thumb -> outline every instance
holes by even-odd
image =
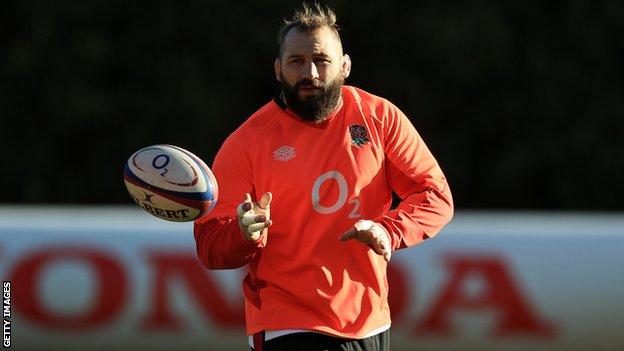
[[[350,240],[356,237],[358,232],[358,230],[354,227],[353,226],[350,230],[342,234],[339,238],[340,241],[345,241]]]
[[[267,192],[263,194],[259,202],[258,201],[258,206],[263,209],[267,209],[269,206],[272,200],[272,194],[271,192]]]

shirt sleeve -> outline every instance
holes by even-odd
[[[235,132],[224,143],[217,155],[211,168],[217,180],[219,189],[219,197],[216,205],[211,212],[195,221],[194,226],[194,233],[198,255],[202,263],[209,269],[221,269],[238,268],[248,263],[266,244],[266,235],[261,236],[257,241],[251,242],[245,239],[238,226],[236,211],[237,206],[243,202],[245,194],[249,193],[254,197],[254,189],[252,183],[252,169],[248,151],[243,142],[236,142],[243,139]]]
[[[435,236],[445,224],[449,222],[453,214],[453,200],[447,181],[439,165],[410,121],[397,107],[389,103],[384,112],[384,124],[386,167],[388,183],[395,193],[400,197],[401,201],[397,208],[388,212],[376,219],[389,233],[392,246],[394,250],[416,245],[428,238]]]

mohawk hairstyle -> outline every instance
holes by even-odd
[[[322,28],[327,27],[332,30],[340,41],[340,38],[336,15],[329,7],[323,6],[316,2],[312,5],[304,2],[301,8],[295,11],[295,12],[290,20],[285,19],[283,25],[278,34],[279,53],[281,57],[283,50],[282,48],[285,37],[291,29],[296,28],[305,32],[314,32]]]

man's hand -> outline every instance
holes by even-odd
[[[239,205],[237,209],[237,213],[238,225],[246,240],[251,241],[257,241],[261,235],[265,233],[266,229],[272,225],[272,222],[270,218],[270,204],[272,200],[272,194],[269,192],[263,194],[259,202],[255,203],[253,202],[249,193],[247,193],[244,202]]]
[[[385,261],[389,263],[391,256],[391,247],[388,232],[379,224],[370,220],[358,220],[351,229],[340,236],[340,241],[345,241],[355,239],[371,247],[376,254],[382,255]]]

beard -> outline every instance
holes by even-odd
[[[338,104],[342,95],[341,89],[344,83],[344,78],[340,75],[335,79],[327,84],[317,80],[302,79],[295,84],[295,86],[289,85],[282,74],[281,83],[282,93],[288,108],[297,114],[304,121],[315,123],[319,123],[325,120],[334,110]],[[311,95],[302,97],[298,94],[302,85],[313,86],[322,90],[318,95]]]

